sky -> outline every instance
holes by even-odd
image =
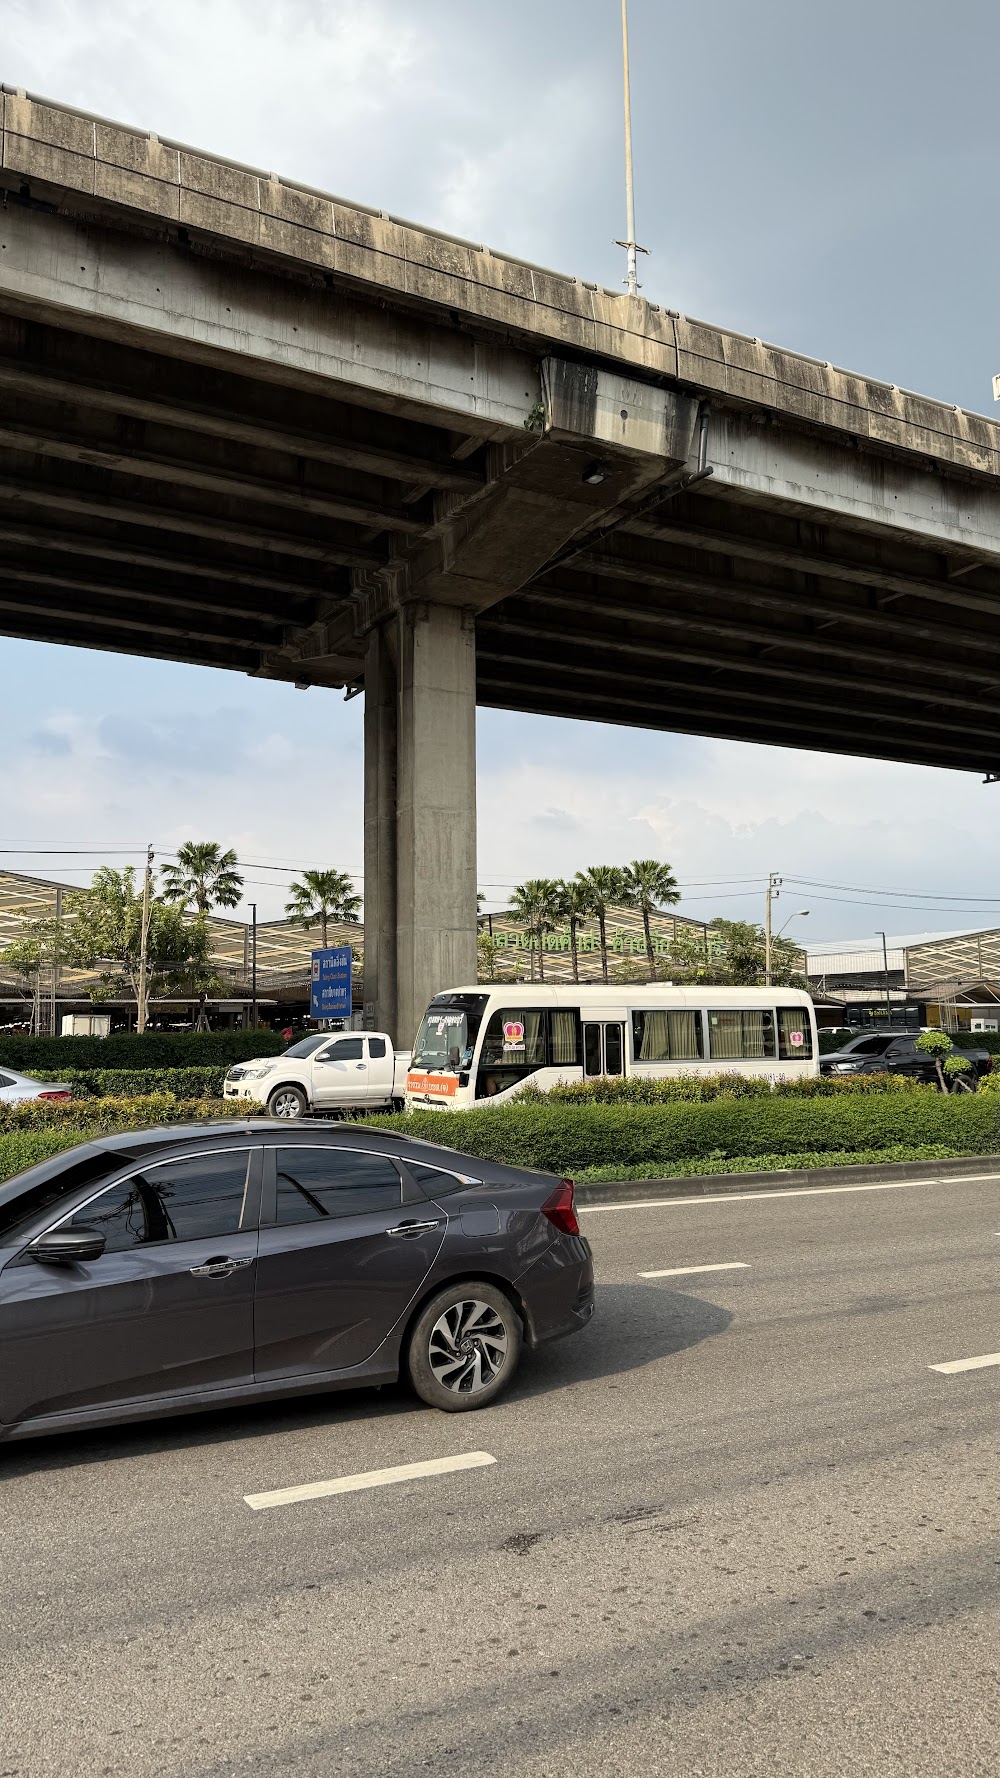
[[[993,413],[991,374],[1000,367],[995,90],[1000,14],[993,0],[897,0],[714,0],[711,7],[629,0],[637,220],[644,293],[653,301],[977,411]],[[624,224],[619,5],[613,0],[281,0],[3,0],[2,80],[615,288],[621,283]],[[1000,923],[1000,791],[967,774],[488,711],[478,712],[480,885],[496,908],[516,880],[653,855],[671,862],[692,915],[761,918],[766,873],[783,873],[781,916],[803,942]],[[0,783],[0,863],[81,883],[95,862],[122,862],[149,842],[166,854],[187,838],[215,838],[237,849],[262,918],[281,915],[288,869],[319,865],[362,871],[361,702],[208,670],[0,639],[4,769]],[[79,845],[78,857],[42,855]]]

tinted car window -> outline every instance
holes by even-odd
[[[5,1088],[13,1086],[15,1084],[14,1077],[0,1073],[0,1088]]]
[[[120,1181],[68,1219],[68,1226],[96,1227],[106,1236],[105,1252],[121,1251],[133,1246],[172,1241],[190,1241],[219,1238],[241,1230],[251,1150],[235,1150],[182,1159],[154,1166]]]
[[[277,1179],[276,1221],[280,1226],[375,1212],[392,1212],[401,1208],[401,1177],[390,1158],[333,1146],[315,1148],[294,1146],[276,1150]]]
[[[380,1038],[369,1038],[368,1042],[369,1054],[372,1059],[383,1059],[386,1054],[386,1043],[384,1039]]]
[[[883,1036],[863,1039],[844,1047],[846,1047],[852,1055],[865,1057],[880,1056],[885,1052],[891,1040]]]
[[[451,1173],[422,1163],[408,1161],[408,1165],[414,1179],[421,1191],[434,1198],[467,1188],[468,1182],[464,1182]]]
[[[348,1061],[359,1061],[363,1059],[364,1051],[363,1038],[357,1037],[342,1040],[332,1045],[321,1054],[317,1059],[341,1062]]]

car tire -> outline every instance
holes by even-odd
[[[469,1411],[488,1405],[511,1382],[518,1365],[523,1339],[522,1319],[507,1296],[494,1285],[475,1279],[452,1284],[436,1293],[425,1306],[412,1329],[406,1355],[406,1369],[416,1394],[427,1404],[447,1412]]]
[[[299,1087],[292,1085],[278,1086],[270,1095],[267,1102],[267,1112],[270,1117],[286,1121],[301,1119],[308,1110],[308,1101],[305,1094]]]
[[[404,1097],[394,1097],[390,1102],[390,1110],[392,1114],[400,1114],[406,1111],[406,1102]]]

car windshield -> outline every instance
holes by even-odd
[[[31,1222],[42,1212],[76,1190],[100,1179],[130,1158],[127,1154],[92,1148],[87,1145],[24,1170],[0,1187],[0,1243],[5,1245],[17,1240],[19,1226]]]
[[[451,1001],[432,1002],[422,1022],[416,1039],[410,1064],[411,1068],[454,1070],[470,1066],[487,996],[466,995]]]
[[[322,1044],[328,1040],[330,1036],[329,1031],[312,1034],[293,1045],[283,1052],[286,1057],[303,1058],[310,1056]]]

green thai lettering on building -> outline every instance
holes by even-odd
[[[641,956],[646,954],[645,935],[619,927],[608,931],[609,950]],[[539,947],[538,935],[521,930],[493,930],[493,942],[502,948],[537,951]],[[542,942],[546,953],[569,953],[571,943],[568,930],[557,929],[543,935]],[[578,933],[577,947],[580,955],[594,954],[600,947],[597,934]],[[652,949],[657,956],[669,956],[674,940],[656,933],[652,937]],[[716,955],[722,948],[721,941],[716,934],[708,932],[703,939],[709,955]]]

